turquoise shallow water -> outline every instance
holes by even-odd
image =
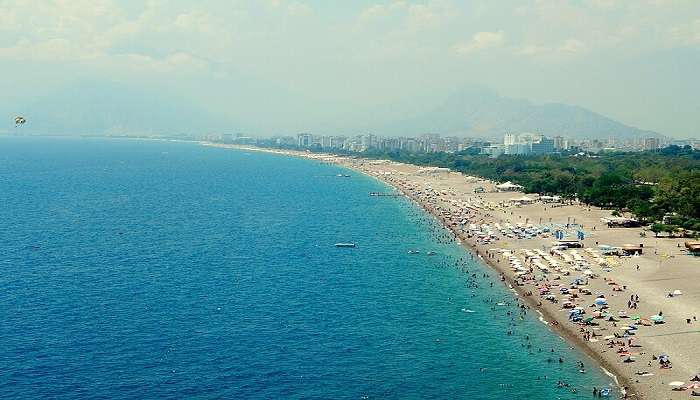
[[[137,398],[370,399],[375,398],[588,399],[593,386],[605,386],[610,380],[531,315],[520,321],[515,306],[496,306],[514,299],[487,267],[473,261],[463,248],[443,240],[445,231],[405,199],[369,197],[367,192],[387,190],[381,183],[350,171],[350,179],[335,176],[346,170],[305,160],[204,147],[195,144],[97,139],[0,138],[0,398]],[[357,242],[357,249],[338,249],[334,242]],[[557,380],[565,380],[579,391],[556,387]],[[578,374],[577,360],[587,363],[588,373]],[[408,249],[423,251],[410,256]]]

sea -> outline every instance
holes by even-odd
[[[0,137],[0,399],[590,399],[593,388],[610,387],[611,379],[589,359],[544,325],[533,310],[521,318],[515,296],[479,258],[453,241],[433,218],[403,197],[371,197],[368,193],[392,190],[379,181],[335,165],[265,153],[209,147],[190,142],[90,138],[6,137]],[[336,248],[338,242],[356,243],[354,248]]]

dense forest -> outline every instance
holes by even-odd
[[[577,199],[587,204],[613,209],[620,212],[629,211],[643,222],[652,223],[652,231],[673,233],[682,229],[700,232],[700,152],[689,147],[671,146],[660,150],[640,152],[608,152],[595,155],[567,154],[555,154],[535,156],[515,156],[503,155],[497,158],[491,158],[478,154],[478,149],[472,148],[459,153],[418,153],[403,151],[384,151],[375,149],[353,154],[364,158],[385,159],[425,166],[446,167],[466,174],[478,176],[501,182],[510,181],[522,185],[528,193],[558,195],[571,199]]]

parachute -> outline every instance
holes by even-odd
[[[17,116],[15,119],[15,125],[18,126],[24,125],[26,123],[26,119],[25,118],[21,116]]]

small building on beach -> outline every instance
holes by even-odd
[[[641,224],[638,220],[630,218],[622,217],[608,217],[606,218],[601,218],[601,221],[607,224],[609,228],[619,227],[623,227],[628,228],[641,226]]]
[[[513,204],[522,205],[532,204],[536,202],[536,199],[531,198],[526,196],[522,196],[524,197],[510,199],[509,202]]]
[[[523,190],[523,186],[515,184],[510,181],[503,183],[495,186],[497,191],[500,192],[512,192],[519,191]]]
[[[622,251],[625,255],[641,255],[643,251],[643,247],[640,245],[626,244],[621,247]]]
[[[686,241],[684,244],[687,250],[693,254],[698,255],[700,255],[700,241]]]

